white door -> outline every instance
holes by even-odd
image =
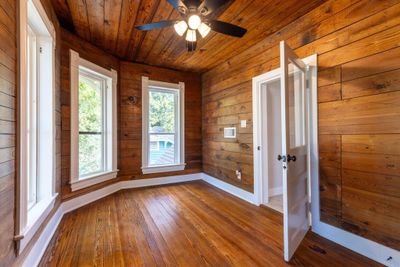
[[[286,261],[289,261],[306,234],[309,228],[310,224],[308,216],[308,169],[307,124],[306,77],[307,67],[282,40],[280,44],[281,94],[282,142],[282,156],[281,156],[283,171],[283,200],[284,222],[284,257]]]

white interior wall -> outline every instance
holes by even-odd
[[[272,137],[267,139],[268,147],[268,161],[269,166],[268,171],[269,183],[268,181],[269,191],[269,197],[282,194],[282,166],[281,162],[277,160],[277,156],[281,153],[282,146],[281,123],[281,107],[280,84],[280,80],[276,79],[267,83],[267,95],[266,93],[267,101],[267,133],[268,137]]]

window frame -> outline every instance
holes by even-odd
[[[174,171],[180,171],[184,170],[186,165],[185,160],[185,112],[184,114],[185,106],[185,93],[185,85],[183,82],[175,83],[171,83],[152,80],[144,76],[142,78],[142,167],[141,167],[143,174],[160,173]],[[175,155],[178,159],[174,164],[151,166],[149,165],[150,145],[149,116],[149,95],[151,91],[171,91],[176,92],[178,108],[176,108],[175,119],[175,143]]]
[[[15,239],[18,243],[18,254],[21,254],[54,207],[57,194],[55,190],[56,164],[56,118],[55,77],[55,64],[56,32],[43,7],[40,0],[18,0],[19,9],[18,16],[19,25],[18,60],[19,89],[17,116],[19,120],[17,124],[17,157],[18,161],[17,174],[17,211],[16,234]],[[35,203],[29,203],[29,182],[31,175],[35,175]],[[29,43],[28,35],[35,36],[35,44],[32,51]],[[29,146],[35,146],[34,157],[29,155]],[[32,86],[37,99],[30,102]],[[34,120],[35,127],[33,136],[28,132],[32,130],[31,120]],[[31,114],[29,107],[35,102],[35,114]],[[35,58],[33,63],[29,58],[33,51],[35,51]],[[30,76],[32,66],[34,75],[33,80]],[[27,166],[35,166],[34,172]],[[49,72],[52,77],[49,79]]]
[[[70,75],[71,105],[71,149],[70,180],[71,190],[74,191],[82,189],[117,177],[118,172],[117,165],[117,84],[118,74],[114,69],[108,70],[97,65],[80,57],[76,51],[70,50]],[[98,77],[101,77],[107,81],[107,88],[102,98],[103,104],[103,130],[106,136],[103,141],[104,145],[103,154],[104,160],[107,162],[103,171],[93,173],[80,177],[79,174],[79,82],[80,70],[91,73]]]

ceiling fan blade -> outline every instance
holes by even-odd
[[[186,14],[188,9],[184,2],[181,0],[167,0],[173,7],[175,9],[179,12],[185,14]]]
[[[203,16],[206,16],[210,14],[230,1],[231,0],[204,0],[199,7],[198,10]]]
[[[179,21],[173,20],[167,20],[165,21],[161,21],[148,24],[140,25],[134,27],[139,30],[146,31],[150,30],[163,28],[172,26]]]
[[[215,31],[220,33],[236,37],[243,37],[247,31],[247,30],[241,27],[228,23],[216,20],[211,20],[209,24],[210,28]]]

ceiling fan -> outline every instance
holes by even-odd
[[[208,35],[211,30],[231,36],[238,37],[242,37],[248,31],[241,27],[225,22],[213,19],[209,19],[209,15],[220,7],[230,1],[228,0],[167,0],[182,16],[183,20],[166,20],[142,25],[134,26],[139,30],[145,31],[173,26],[176,32],[179,36],[183,36],[186,32],[185,40],[186,38],[186,46],[189,52],[196,50],[198,35],[199,34],[204,38]]]

